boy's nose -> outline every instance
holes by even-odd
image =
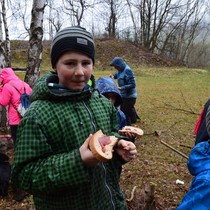
[[[76,68],[75,75],[84,75],[83,68],[81,64],[78,64]]]

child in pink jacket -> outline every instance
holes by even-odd
[[[10,127],[12,138],[15,145],[16,139],[16,134],[17,128],[20,122],[21,118],[17,110],[17,108],[20,103],[20,93],[14,88],[16,88],[22,93],[24,93],[24,88],[25,86],[26,93],[30,94],[32,90],[30,86],[19,78],[11,68],[5,68],[1,70],[0,71],[0,105],[5,107],[8,106],[8,122]]]

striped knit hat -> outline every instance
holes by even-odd
[[[59,58],[64,52],[69,51],[76,51],[82,53],[86,55],[92,59],[94,64],[95,50],[94,42],[92,34],[87,31],[86,30],[86,29],[79,26],[71,26],[73,27],[68,27],[61,30],[56,34],[52,42],[51,49],[51,64],[54,69],[55,65]]]

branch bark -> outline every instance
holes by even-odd
[[[187,156],[183,153],[173,147],[162,140],[160,142],[166,146],[174,151],[183,157],[187,159],[188,159],[188,156]]]

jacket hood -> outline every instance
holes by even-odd
[[[193,176],[195,176],[201,172],[203,171],[210,170],[210,140],[208,141],[202,142],[197,144],[192,150],[189,157],[188,162],[188,168],[190,172]]]
[[[110,65],[111,66],[115,66],[120,68],[120,70],[124,70],[124,69],[126,66],[127,65],[123,59],[124,58],[119,57],[115,57],[112,61]]]
[[[116,95],[116,101],[114,105],[116,107],[120,106],[122,102],[122,98],[119,90],[118,89],[118,88],[115,82],[112,78],[104,76],[105,77],[101,77],[97,80],[96,85],[98,89],[101,94],[110,93],[115,93]]]
[[[19,80],[19,78],[15,73],[13,70],[14,69],[9,68],[5,68],[1,70],[0,75],[1,80],[3,84],[5,84],[12,80]]]
[[[61,100],[69,101],[73,101],[84,100],[90,98],[93,93],[95,89],[95,81],[93,76],[91,76],[91,83],[90,81],[91,86],[87,85],[89,87],[85,87],[84,90],[80,91],[75,91],[75,92],[65,88],[58,85],[58,81],[59,81],[57,74],[53,72],[50,72],[41,77],[36,83],[31,94],[30,95],[30,99],[32,102],[38,100],[44,100],[63,101]],[[53,86],[49,85],[53,83]]]

